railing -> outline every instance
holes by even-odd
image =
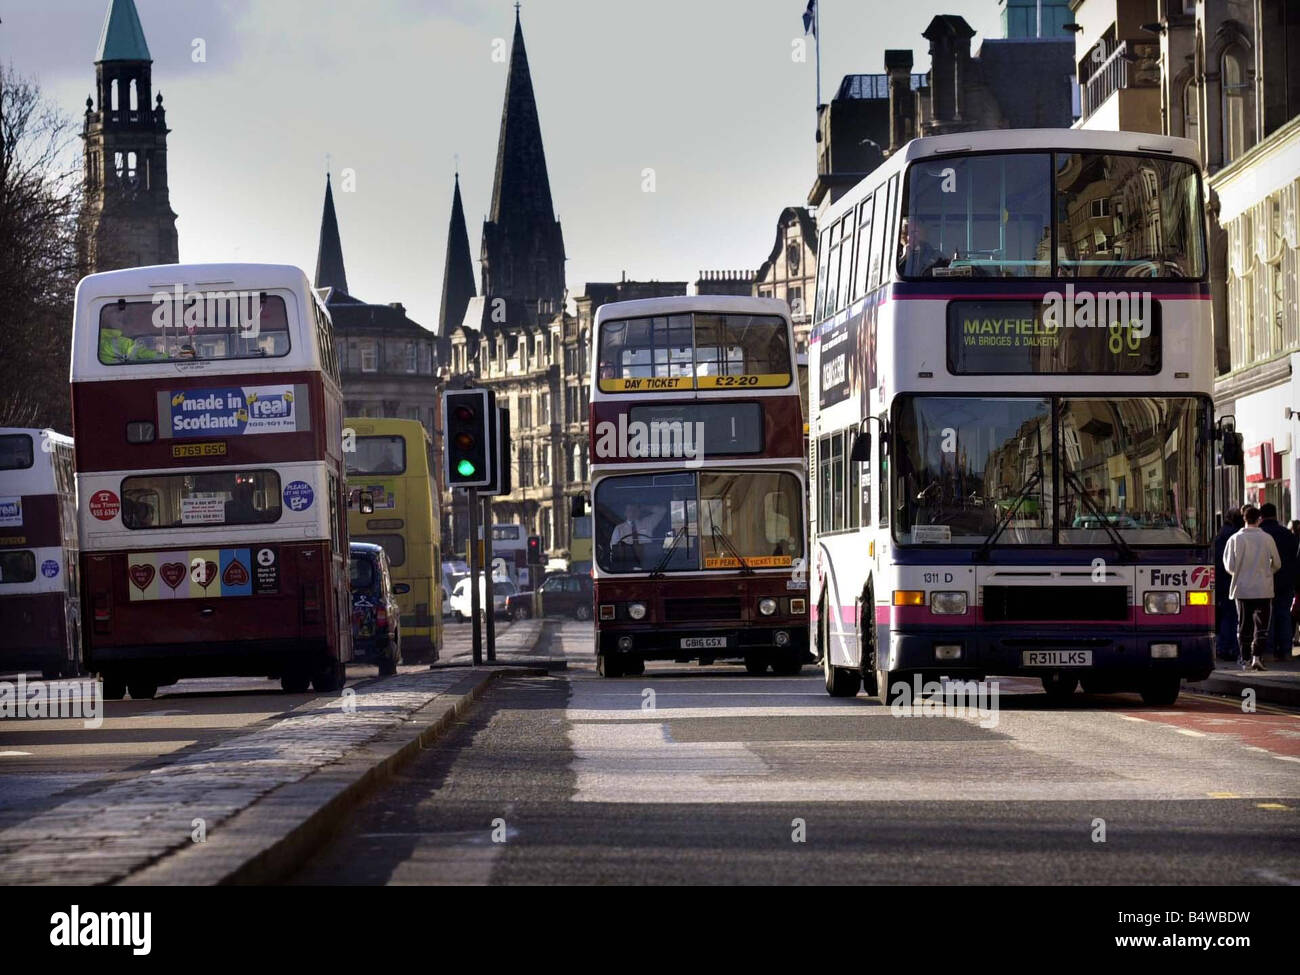
[[[1096,111],[1112,94],[1121,89],[1136,87],[1150,87],[1159,83],[1158,47],[1148,42],[1135,42],[1124,40],[1118,43],[1088,78],[1085,87],[1086,103],[1083,107],[1084,119]],[[1105,40],[1094,49],[1094,56],[1105,53]]]

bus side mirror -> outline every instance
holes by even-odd
[[[1237,434],[1232,428],[1224,429],[1222,445],[1222,461],[1224,466],[1241,466],[1244,462],[1244,458],[1241,435]]]
[[[372,492],[362,491],[359,497],[359,509],[361,514],[372,514],[374,511],[374,500]]]
[[[586,500],[584,496],[579,495],[572,497],[571,502],[570,513],[571,517],[581,517],[585,515],[586,511]]]
[[[851,462],[860,463],[866,463],[870,462],[872,441],[870,432],[865,430],[858,433],[853,443],[850,458]]]

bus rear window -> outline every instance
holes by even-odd
[[[351,536],[351,541],[369,543],[381,546],[387,555],[390,568],[397,568],[405,564],[405,544],[403,536],[396,534],[371,534]]]
[[[10,434],[0,436],[0,470],[14,470],[27,469],[33,466],[34,460],[34,450],[32,437],[27,434]]]
[[[34,552],[26,550],[9,550],[0,552],[0,584],[15,584],[33,582],[36,576],[36,562]]]
[[[355,441],[355,450],[348,452],[346,459],[346,470],[349,475],[358,474],[402,474],[406,471],[405,440],[399,435],[387,436],[358,436]]]
[[[283,297],[256,292],[231,291],[188,292],[178,301],[173,293],[160,291],[149,301],[120,299],[103,307],[100,312],[98,361],[109,366],[145,362],[282,357],[291,350],[286,307]]]
[[[273,470],[225,471],[158,474],[125,478],[121,484],[122,522],[129,529],[159,529],[217,525],[232,526],[275,522],[281,518],[281,491],[279,474]]]

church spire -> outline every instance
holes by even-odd
[[[328,173],[319,241],[318,256],[315,278],[315,288],[332,287],[336,293],[348,294],[348,289],[330,177]]]
[[[438,332],[439,337],[445,339],[461,324],[470,299],[476,295],[473,267],[457,172],[455,182],[448,234]]]
[[[564,290],[564,250],[560,225],[555,219],[536,102],[519,14],[517,10],[499,137],[491,209],[482,233],[483,295],[514,300],[531,322],[543,319],[562,309]]]

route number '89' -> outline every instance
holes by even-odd
[[[1135,355],[1139,353],[1144,335],[1144,330],[1140,328],[1135,328],[1132,322],[1122,323],[1113,321],[1109,326],[1108,348],[1112,355],[1119,355],[1124,354],[1127,347],[1127,355]]]

